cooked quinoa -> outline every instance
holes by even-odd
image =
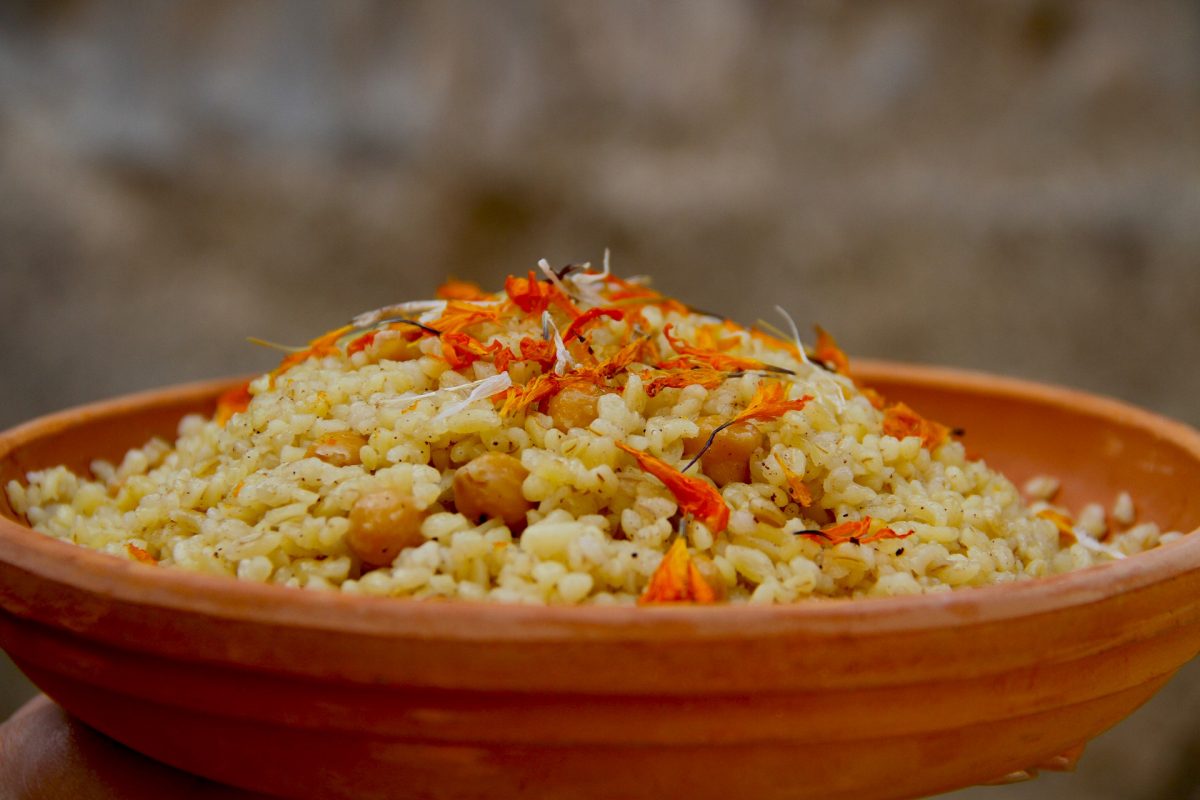
[[[368,313],[284,359],[279,368],[222,397],[215,417],[184,417],[174,444],[155,439],[114,464],[96,460],[87,476],[57,466],[6,487],[13,506],[41,533],[131,560],[252,581],[380,596],[546,603],[722,602],[785,603],[812,598],[911,594],[998,583],[1068,571],[1140,551],[1176,536],[1136,522],[1132,498],[1119,496],[1111,512],[1092,505],[1074,519],[1050,505],[1058,484],[1048,477],[1029,482],[1029,503],[1007,478],[967,455],[953,431],[856,383],[845,357],[824,331],[810,348],[794,333],[767,333],[696,311],[635,281],[583,267],[553,271],[543,262],[543,273],[510,279],[495,295],[458,281],[445,285],[436,300],[401,304]]]

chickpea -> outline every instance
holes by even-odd
[[[704,472],[720,487],[733,482],[748,482],[750,477],[749,461],[755,452],[763,443],[763,436],[751,422],[741,422],[726,428],[717,433],[711,446],[701,457],[700,463]],[[715,428],[707,418],[699,423],[701,430],[697,437],[685,441],[684,456],[695,457]]]
[[[329,434],[323,437],[306,451],[309,457],[316,457],[334,466],[341,467],[361,464],[360,451],[367,442],[366,438],[352,431],[342,431]]]
[[[689,459],[695,457],[703,447],[714,430],[721,422],[720,417],[708,416],[697,420],[699,430],[696,436],[684,439],[683,456]]]
[[[587,384],[570,386],[555,394],[547,403],[547,412],[552,418],[556,427],[564,431],[574,428],[585,428],[598,417],[598,399],[602,393],[599,387]]]
[[[412,497],[391,490],[382,490],[362,495],[354,504],[349,515],[349,528],[345,536],[345,542],[352,553],[368,565],[383,566],[391,563],[401,550],[422,544],[426,540],[419,530],[425,513],[418,510]]]
[[[455,505],[458,511],[475,524],[489,517],[503,520],[505,524],[514,530],[525,525],[526,514],[534,505],[522,494],[522,484],[529,472],[511,455],[489,452],[477,457],[459,469],[454,476],[453,484]]]

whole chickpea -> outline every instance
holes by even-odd
[[[565,431],[571,428],[585,428],[598,417],[598,400],[602,393],[599,387],[588,384],[580,384],[565,388],[553,396],[547,403],[546,409],[558,429]]]
[[[472,522],[477,523],[487,518],[500,518],[508,527],[515,530],[523,527],[526,521],[526,514],[534,505],[522,494],[522,484],[529,472],[512,455],[490,452],[477,457],[459,469],[453,479],[454,500],[457,510]]]
[[[700,451],[715,428],[721,423],[721,418],[714,416],[705,416],[696,421],[699,431],[695,436],[684,439],[683,456],[689,459],[695,457]]]
[[[420,530],[424,513],[418,509],[410,496],[391,490],[382,490],[361,495],[351,509],[349,516],[349,527],[345,535],[345,542],[352,553],[365,563],[374,566],[390,565],[401,550],[423,544],[425,539]]]
[[[308,449],[307,456],[316,457],[334,466],[341,467],[361,464],[360,453],[361,448],[367,444],[367,439],[359,434],[352,431],[342,431],[326,435]]]
[[[720,487],[733,482],[748,482],[750,475],[750,459],[763,442],[763,436],[751,422],[741,422],[723,429],[716,434],[710,447],[701,457],[700,463],[704,472]],[[684,455],[690,459],[698,453],[717,426],[712,418],[704,418],[698,422],[701,432],[695,437],[684,440]]]

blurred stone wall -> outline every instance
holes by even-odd
[[[820,321],[854,354],[956,365],[1079,386],[1200,424],[1200,51],[1200,3],[1180,1],[838,2],[448,2],[444,3],[8,0],[0,15],[0,427],[73,404],[155,385],[266,368],[276,356],[245,344],[246,335],[299,343],[366,308],[429,293],[448,274],[492,285],[544,256],[556,263],[598,258],[607,245],[621,274],[651,273],[661,288],[749,322],[782,302],[803,325]],[[1157,700],[1093,746],[1079,774],[970,797],[1200,798],[1200,663],[1194,663]],[[29,690],[12,678],[0,713]]]

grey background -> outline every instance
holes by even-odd
[[[442,3],[10,2],[0,14],[0,427],[67,406],[146,387],[266,368],[276,356],[244,343],[247,335],[300,343],[363,309],[427,294],[449,274],[493,285],[544,256],[556,263],[599,258],[606,245],[620,274],[651,273],[660,288],[749,323],[782,302],[804,326],[819,320],[854,354],[962,366],[1082,387],[1200,425],[1200,4],[1193,2],[677,2]],[[1146,708],[1092,744],[1077,775],[963,793],[970,798],[1200,798],[1200,662],[1195,662]],[[31,690],[9,669],[0,680],[0,715],[9,712]]]

